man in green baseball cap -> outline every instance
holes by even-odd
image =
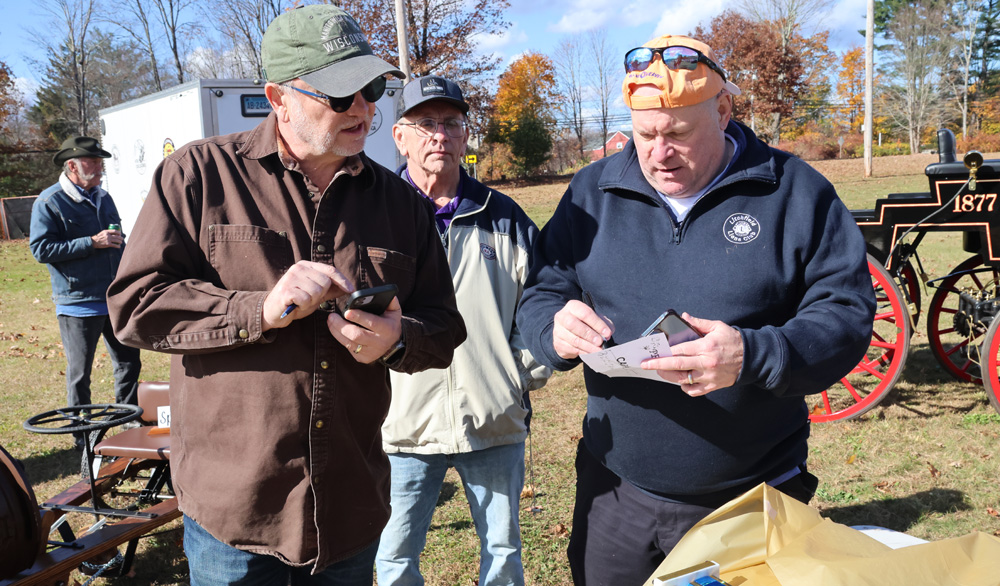
[[[171,380],[171,471],[184,519],[184,543],[192,584],[321,584],[337,586],[371,586],[377,541],[389,515],[389,466],[381,445],[380,428],[389,407],[388,369],[409,372],[446,367],[465,335],[445,254],[434,226],[433,205],[419,197],[406,181],[368,158],[362,150],[388,75],[403,76],[396,68],[375,56],[354,18],[334,5],[310,5],[283,13],[270,24],[261,43],[266,95],[274,111],[253,130],[195,142],[179,149],[159,165],[136,224],[137,232],[151,236],[130,245],[108,296],[115,331],[131,345],[175,354]],[[399,292],[382,315],[354,309],[336,312],[337,299],[359,289],[394,284]]]

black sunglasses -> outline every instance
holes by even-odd
[[[701,52],[691,48],[682,46],[672,46],[660,48],[638,47],[627,52],[625,58],[625,67],[626,73],[641,71],[647,69],[655,56],[659,54],[662,61],[667,68],[673,70],[695,70],[699,62],[703,63],[722,77],[723,81],[727,82],[727,74],[723,69]]]
[[[304,94],[326,100],[334,112],[342,113],[348,110],[352,105],[354,101],[354,94],[342,97],[335,97],[308,91],[289,85],[283,85],[283,86],[297,91]],[[378,101],[384,94],[386,87],[386,78],[379,76],[374,79],[359,90],[363,98],[368,102],[373,103]]]

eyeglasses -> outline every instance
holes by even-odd
[[[659,54],[662,61],[667,68],[673,70],[695,70],[699,62],[703,63],[722,77],[724,82],[727,81],[727,74],[723,69],[701,52],[691,48],[682,46],[672,46],[661,48],[637,47],[627,52],[625,58],[625,69],[627,73],[647,70],[655,55]]]
[[[326,100],[333,111],[338,113],[342,113],[348,110],[352,105],[354,101],[354,94],[342,97],[335,97],[313,92],[307,91],[291,85],[282,84],[283,86],[297,91],[304,94]],[[368,102],[373,103],[378,101],[384,94],[386,87],[386,79],[380,75],[359,90],[363,98]]]
[[[467,125],[464,119],[455,118],[451,118],[441,121],[430,118],[423,118],[411,123],[402,122],[398,124],[412,126],[420,133],[426,136],[431,136],[437,132],[439,126],[444,126],[445,132],[449,137],[456,138],[464,137]]]

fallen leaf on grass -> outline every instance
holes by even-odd
[[[961,461],[954,461],[953,463],[952,461],[949,465],[954,468],[961,468],[963,464],[962,463]]]
[[[929,470],[929,472],[932,478],[936,478],[940,477],[941,474],[939,470],[935,468],[935,467],[932,463],[928,462],[927,463]]]
[[[995,509],[991,507],[987,507],[986,510],[987,514],[991,516],[1000,518],[1000,512],[999,512]]]
[[[874,484],[874,488],[878,491],[887,494],[891,493],[891,489],[895,486],[895,482],[883,481]]]
[[[32,303],[35,304],[37,304],[41,302],[40,299],[36,299],[38,298],[34,299]]]
[[[525,484],[521,492],[521,498],[524,499],[534,497],[536,493],[533,484]]]
[[[856,455],[854,454],[852,454],[847,458],[846,463],[847,464],[852,464],[856,459]]]
[[[567,527],[564,524],[560,523],[553,526],[549,529],[549,533],[554,536],[561,538],[565,538],[569,537],[569,532]]]

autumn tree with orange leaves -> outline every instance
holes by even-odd
[[[865,72],[864,51],[863,47],[857,47],[844,53],[838,78],[837,91],[843,105],[839,109],[839,115],[851,132],[861,132],[864,119],[864,92]]]
[[[773,29],[765,23],[752,21],[732,10],[727,10],[712,20],[707,30],[697,27],[694,36],[709,45],[732,81],[741,89],[742,95],[736,99],[736,116],[744,121],[759,135],[766,140],[776,141],[778,130],[771,125],[775,115],[788,116],[792,114],[795,103],[802,90],[803,65],[798,52],[783,50]]]
[[[486,140],[509,145],[514,161],[516,172],[520,175],[531,174],[548,160],[552,144],[552,131],[555,124],[554,109],[560,99],[555,80],[553,63],[547,56],[536,52],[529,52],[512,63],[499,79],[499,86],[493,105],[494,114]]]

